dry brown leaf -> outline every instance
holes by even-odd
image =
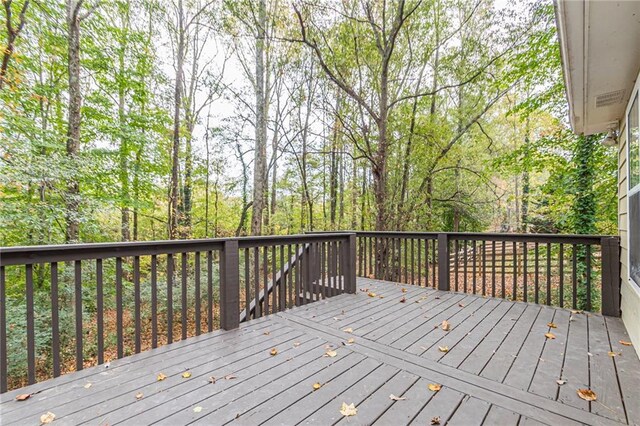
[[[85,389],[87,389],[91,387],[92,385],[92,383],[86,383],[84,386]]]
[[[389,398],[394,401],[406,400],[406,397],[399,397],[392,394],[391,395],[390,393]]]
[[[354,403],[348,404],[347,405],[344,401],[341,406],[340,413],[344,416],[348,417],[351,416],[355,416],[357,413],[357,408],[356,408]]]
[[[143,398],[143,396],[144,396],[142,392],[140,392],[135,395],[136,400],[139,400]]]
[[[441,298],[439,296],[435,296],[435,297],[433,298],[437,300]]]
[[[449,347],[447,346],[440,346],[438,347],[439,351],[446,353],[449,351]]]
[[[381,295],[380,294],[379,298],[382,299],[385,297]]]
[[[210,376],[208,380],[210,383],[215,384],[216,382],[216,378],[214,376]]]
[[[458,306],[460,307],[464,307],[466,306],[462,303],[459,303]]]
[[[617,352],[609,351],[608,354],[610,357],[614,357],[622,354],[619,352]]]
[[[50,412],[48,412],[42,415],[41,414],[40,420],[41,424],[49,424],[53,422],[55,418],[56,417],[54,413]]]
[[[372,292],[369,292],[368,295],[370,297],[375,297],[377,296],[376,293]]]
[[[276,348],[272,348],[270,351],[270,355],[273,356],[277,355],[278,354],[278,350]]]
[[[353,329],[349,327],[350,328],[346,328],[341,331],[348,333],[352,333],[353,331]]]
[[[190,371],[186,371],[182,374],[182,378],[191,378],[192,375]]]
[[[320,389],[322,386],[323,385],[317,382],[313,384],[313,389],[314,391]]]
[[[332,357],[333,357],[337,356],[337,352],[334,350],[328,350],[327,352],[326,350],[325,356]]]
[[[293,347],[299,347],[301,343],[299,342],[294,342],[293,345]]]
[[[235,379],[238,377],[235,375],[230,374],[225,376],[224,377],[225,380],[230,380]]]
[[[17,396],[16,396],[15,400],[18,401],[24,401],[28,399],[33,395],[29,393],[30,394],[21,394]]]
[[[351,338],[347,340],[347,344],[349,344],[349,345],[354,343],[355,341],[355,339],[353,338]]]
[[[441,423],[440,417],[438,416],[434,416],[431,420],[431,425],[440,425]]]
[[[632,342],[629,341],[619,340],[619,343],[625,346],[632,346]]]
[[[554,339],[557,337],[554,334],[549,332],[550,333],[545,333],[545,337],[548,339]]]
[[[266,335],[270,335],[270,331],[266,331],[262,334]]]
[[[555,323],[551,322],[550,321],[547,325],[548,327],[553,328],[557,328],[557,325]]]
[[[157,381],[162,381],[166,379],[168,377],[165,374],[161,373],[157,375]]]
[[[405,303],[406,302],[406,298],[404,297],[403,296],[401,300],[400,298],[400,303]]]
[[[432,392],[436,392],[440,390],[441,390],[442,386],[441,384],[430,383],[428,386],[429,390],[434,391]]]
[[[566,382],[566,380],[560,379],[555,381],[557,382],[556,383],[559,385],[564,385]]]
[[[407,289],[406,288],[402,288],[402,293],[406,293],[407,291]]]
[[[443,320],[441,326],[443,331],[449,331],[450,329],[450,325],[448,321],[447,320]]]
[[[582,399],[588,401],[594,401],[598,398],[597,397],[596,393],[589,389],[578,389],[577,392],[578,396]]]
[[[584,312],[581,310],[571,310],[570,312],[573,314],[581,314]]]
[[[202,407],[201,406],[198,406],[194,407],[193,411],[196,413],[200,413],[202,411]]]

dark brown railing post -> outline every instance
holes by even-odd
[[[449,291],[450,287],[449,276],[449,264],[450,260],[449,251],[449,238],[448,234],[444,233],[439,233],[438,236],[438,290]]]
[[[602,292],[602,298],[601,302],[603,315],[618,317],[620,316],[620,244],[619,237],[601,237],[601,262],[602,278],[601,282]]]
[[[344,289],[345,293],[356,294],[356,246],[357,242],[355,233],[349,233],[343,247],[343,257],[342,261],[344,266],[343,270],[344,278]]]
[[[229,330],[238,328],[240,319],[239,306],[239,255],[238,240],[234,239],[224,240],[222,251],[220,253],[220,308],[221,328],[225,330]]]

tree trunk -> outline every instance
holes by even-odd
[[[265,51],[266,23],[266,0],[260,0],[258,4],[258,18],[256,28],[257,33],[256,42],[256,77],[255,81],[256,85],[255,90],[256,100],[255,143],[255,152],[253,186],[253,203],[251,229],[252,235],[258,235],[262,234],[263,213],[265,205],[266,169],[266,145],[267,131],[265,74],[266,74],[264,62]]]
[[[182,0],[178,0],[177,50],[176,54],[177,60],[174,93],[174,116],[171,159],[172,165],[169,195],[169,239],[177,239],[179,235],[179,160],[180,142],[181,112],[183,77],[184,53],[185,48],[184,17],[183,4]]]
[[[5,26],[7,30],[7,42],[6,46],[3,50],[2,62],[0,66],[0,90],[2,89],[7,78],[8,68],[10,60],[14,52],[15,46],[15,42],[23,28],[25,23],[25,14],[29,4],[29,0],[25,0],[25,1],[19,15],[18,27],[14,28],[12,20],[12,10],[11,8],[12,0],[5,0],[3,3],[5,10],[5,17],[6,19]]]

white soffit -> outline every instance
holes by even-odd
[[[570,111],[570,119],[573,130],[577,133],[586,135],[606,131],[612,124],[623,119],[627,103],[640,68],[640,0],[619,1],[611,0],[556,0],[556,13],[564,75]]]

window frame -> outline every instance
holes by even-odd
[[[631,202],[630,204],[631,197],[640,191],[640,182],[631,188],[631,138],[630,114],[634,104],[637,103],[636,117],[639,129],[640,129],[640,79],[637,79],[625,110],[624,123],[626,153],[626,165],[627,179],[626,188],[627,192],[626,196],[627,226],[627,235],[626,239],[627,255],[628,281],[638,291],[640,291],[640,282],[636,282],[631,275],[631,220],[630,213]],[[640,130],[638,136],[640,140]]]

